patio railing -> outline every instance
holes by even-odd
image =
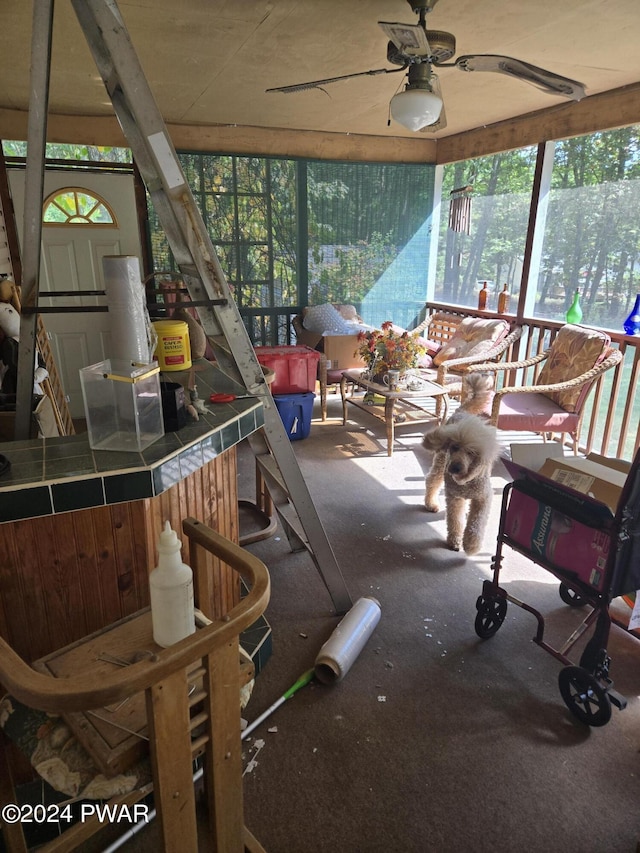
[[[631,461],[640,443],[640,397],[638,393],[640,373],[640,338],[632,337],[606,329],[614,345],[623,353],[623,359],[619,365],[600,376],[590,394],[586,406],[580,439],[580,450],[585,453],[594,452]],[[548,348],[563,324],[544,319],[523,319],[520,323],[524,328],[523,336],[504,357],[505,362],[520,360],[539,353]],[[500,315],[468,309],[453,309],[449,306],[437,303],[427,303],[425,312],[446,311],[464,316],[495,317]],[[532,367],[515,378],[515,385],[531,384],[535,381],[536,373]],[[509,383],[514,381],[510,376]]]

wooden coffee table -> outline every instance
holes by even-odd
[[[446,388],[425,378],[421,378],[422,386],[419,390],[411,391],[404,388],[392,391],[385,385],[366,378],[367,372],[357,368],[343,371],[340,387],[343,410],[343,425],[347,420],[347,404],[350,403],[359,409],[385,422],[387,438],[387,452],[390,457],[393,452],[396,418],[399,424],[428,422],[435,419],[440,423],[447,419],[449,400]],[[369,403],[364,399],[367,391],[384,398],[384,406]],[[436,397],[436,412],[430,411],[427,406],[432,407]]]

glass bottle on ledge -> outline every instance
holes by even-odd
[[[579,291],[577,288],[574,295],[573,301],[566,314],[566,322],[570,324],[578,324],[581,322],[583,315],[582,309],[580,304]]]
[[[505,283],[503,289],[500,293],[498,298],[497,313],[502,315],[507,313],[509,308],[510,296],[508,289],[508,285],[509,284]]]
[[[640,336],[640,294],[636,294],[635,303],[629,315],[624,322],[623,327],[625,334],[631,336]]]
[[[486,310],[488,297],[488,286],[487,281],[483,281],[483,286],[478,295],[478,310]]]

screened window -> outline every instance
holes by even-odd
[[[117,227],[115,215],[106,201],[84,189],[69,187],[57,190],[46,199],[43,206],[43,225],[56,225],[73,226],[80,225]]]
[[[391,164],[354,164],[184,153],[178,155],[234,296],[255,343],[269,333],[271,343],[286,341],[288,318],[276,309],[329,302],[354,304],[367,323],[378,324],[388,319],[407,327],[416,319],[425,303],[435,167]],[[151,237],[154,265],[157,270],[172,269],[173,259],[156,215],[151,211]]]
[[[179,159],[232,292],[254,342],[281,342],[288,339],[288,319],[275,311],[278,306],[296,306],[299,302],[299,281],[297,251],[298,232],[296,199],[297,171],[295,161],[253,157],[179,153]],[[174,269],[172,253],[159,221],[150,203],[151,243],[155,270]]]
[[[406,328],[414,325],[426,300],[430,236],[433,206],[434,166],[419,165],[334,163],[325,161],[308,163],[308,181],[309,305],[327,302],[354,304],[366,323],[377,326],[388,319]]]
[[[535,315],[562,322],[577,289],[585,323],[620,331],[640,289],[640,229],[638,225],[638,211],[640,207],[640,130],[635,126],[556,142],[539,271],[536,282]]]
[[[83,163],[97,164],[101,163],[122,164],[132,164],[132,157],[130,149],[125,148],[59,143],[46,143],[45,150],[45,156],[47,160],[66,161],[70,166],[81,167]],[[27,152],[27,141],[7,140],[2,140],[2,147],[5,157],[9,158],[14,157],[20,159],[26,158]]]
[[[478,308],[478,293],[486,280],[489,293],[486,310],[496,312],[498,295],[506,283],[511,296],[511,311],[519,294],[536,157],[536,147],[521,149],[444,166],[437,269],[433,300],[473,308]],[[457,216],[455,198],[468,199],[468,227],[464,217]]]

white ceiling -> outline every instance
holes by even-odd
[[[395,123],[388,127],[388,102],[405,79],[402,73],[352,79],[296,94],[265,93],[266,88],[380,68],[396,68],[386,61],[386,38],[376,21],[418,22],[406,0],[120,0],[118,5],[166,123],[282,128],[380,136],[416,136]],[[636,0],[441,0],[427,18],[427,28],[450,31],[457,39],[456,56],[471,53],[505,54],[583,82],[588,96],[640,81],[640,1]],[[448,125],[432,138],[451,135],[566,102],[564,98],[545,94],[529,84],[495,73],[466,73],[454,68],[439,69]],[[55,9],[49,112],[77,115],[110,115],[112,110],[69,0],[57,0]],[[0,54],[0,109],[28,110],[32,3],[28,0],[1,0],[0,27],[5,45]]]

